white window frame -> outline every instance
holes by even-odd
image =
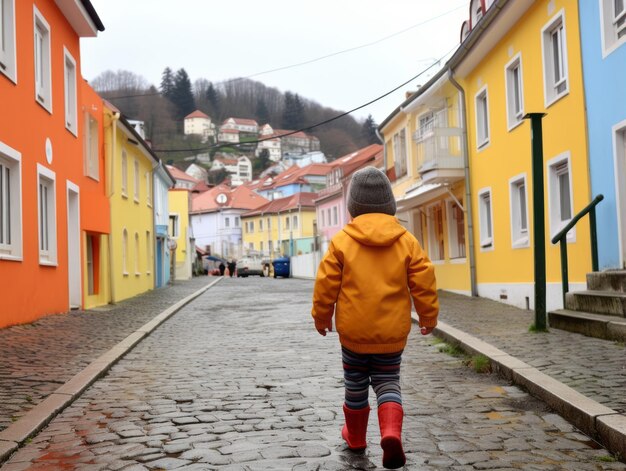
[[[65,104],[65,126],[74,136],[78,137],[77,100],[78,96],[77,91],[77,74],[76,61],[64,45],[64,82]]]
[[[140,167],[139,162],[137,158],[135,158],[134,160],[133,158],[134,180],[134,202],[139,204],[140,200]]]
[[[0,73],[4,74],[8,79],[17,85],[16,50],[16,38],[15,15],[15,0],[0,0]]]
[[[225,218],[224,216],[224,224],[225,228],[230,228],[230,219],[227,215]]]
[[[171,227],[171,232],[172,232],[169,236],[174,239],[178,239],[180,234],[180,221],[179,214],[177,213],[169,213],[168,224],[169,227]],[[173,225],[172,223],[173,220]]]
[[[459,263],[466,260],[467,252],[467,240],[465,226],[465,211],[461,208],[459,206],[456,201],[450,199],[446,201],[446,220],[448,232],[448,238],[449,256],[450,260]],[[461,254],[461,251],[459,243],[459,236],[456,222],[454,218],[455,207],[463,213],[463,222],[464,238],[466,242],[464,250],[465,254]]]
[[[57,266],[57,231],[56,208],[56,173],[40,164],[37,164],[37,191],[38,197],[37,201],[38,221],[38,235],[39,265]]]
[[[121,159],[121,170],[122,174],[121,183],[121,193],[123,197],[128,198],[128,156],[126,150],[123,149]]]
[[[616,196],[616,215],[618,230],[618,237],[619,255],[622,260],[626,260],[626,216],[624,212],[626,209],[626,188],[623,184],[623,175],[626,175],[626,119],[612,126],[613,151],[615,187],[617,189]]]
[[[22,198],[21,153],[1,142],[0,143],[0,173],[1,171],[0,181],[0,260],[22,261],[22,209],[23,205]],[[6,181],[7,169],[8,171],[10,185],[6,187]]]
[[[440,251],[438,234],[437,233],[438,228],[436,226],[434,214],[437,207],[441,212],[442,224],[443,226],[443,209],[441,201],[427,207],[427,223],[428,245],[428,255],[432,262],[440,262],[444,261],[445,255],[445,248]],[[442,226],[442,239],[444,236],[443,232],[444,230]]]
[[[523,74],[521,53],[517,53],[506,65],[504,70],[506,89],[506,103],[508,130],[511,131],[522,123],[524,114]],[[516,85],[518,89],[519,110],[516,110]],[[517,68],[517,81],[514,72]]]
[[[574,189],[572,185],[572,169],[570,152],[567,151],[547,161],[548,191],[548,200],[550,228],[550,237],[554,237],[574,216],[574,206],[573,201]],[[566,164],[568,174],[569,196],[569,218],[563,219],[561,213],[562,197],[559,182],[563,164]],[[571,243],[576,241],[576,228],[574,227],[567,233],[566,240]]]
[[[259,220],[259,226],[258,224],[259,228],[259,232],[262,232],[263,230],[263,219],[262,216]]]
[[[490,131],[489,108],[488,88],[485,84],[475,95],[475,111],[476,133],[476,144],[477,150],[481,150],[487,147],[490,142]]]
[[[297,215],[293,215],[292,220],[293,218],[292,225],[292,226],[294,230],[298,230],[298,217]]]
[[[128,232],[126,228],[123,228],[122,237],[122,272],[123,276],[128,276],[128,254],[129,250],[128,243]]]
[[[338,219],[338,208],[337,206],[333,206],[333,226],[337,226],[339,224]]]
[[[408,166],[407,162],[408,154],[406,134],[407,134],[406,129],[403,128],[393,135],[393,142],[394,164],[396,175],[396,179],[399,179],[408,176]]]
[[[148,207],[152,207],[152,184],[153,180],[152,178],[152,174],[149,170],[145,173],[146,187],[146,202]]]
[[[147,275],[151,275],[151,269],[153,264],[153,260],[152,241],[151,233],[148,229],[146,232],[146,273]]]
[[[544,87],[544,105],[547,108],[565,96],[569,93],[569,80],[567,55],[567,36],[565,20],[565,11],[562,9],[541,29],[542,56]],[[559,44],[560,48],[559,55],[560,60],[559,69],[560,78],[557,82],[556,77],[555,61],[553,43],[553,35],[555,31],[560,31],[562,27],[562,34],[559,34]],[[559,91],[558,88],[564,84],[563,90]]]
[[[89,112],[85,112],[84,115],[85,119],[84,120],[83,132],[84,136],[84,174],[90,178],[99,181],[99,123]]]
[[[621,46],[626,42],[626,2],[624,2],[624,9],[620,12],[615,12],[615,0],[599,0],[600,22],[603,58],[605,58],[610,54]],[[623,34],[620,38],[619,36],[623,31]]]
[[[135,272],[135,276],[140,276],[141,274],[139,270],[140,268],[140,257],[139,255],[140,251],[140,247],[139,236],[138,232],[135,232],[134,239],[134,258]]]
[[[494,250],[494,232],[493,209],[493,200],[491,187],[483,188],[478,191],[479,220],[480,248],[481,252],[492,251]],[[489,202],[488,209],[486,204],[487,198]]]
[[[35,101],[50,113],[52,113],[52,95],[51,72],[51,30],[49,25],[36,6],[32,6],[34,10],[33,21],[34,53],[35,93]]]
[[[530,232],[528,210],[528,189],[526,173],[522,173],[509,179],[510,213],[511,239],[511,244],[513,249],[526,248],[530,246]],[[523,201],[519,189],[524,188]]]

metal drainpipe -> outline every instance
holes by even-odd
[[[465,93],[462,87],[454,78],[452,70],[448,69],[448,74],[450,81],[459,92],[461,100],[461,121],[463,133],[462,141],[465,148],[463,155],[464,161],[464,172],[466,200],[465,204],[468,226],[468,249],[470,268],[470,278],[471,296],[478,297],[476,277],[476,266],[474,248],[473,219],[473,214],[471,200],[470,175],[469,168],[469,143],[468,141],[465,102]]]
[[[120,117],[120,112],[113,112],[111,119],[111,131],[110,154],[110,163],[109,186],[108,192],[109,200],[115,193],[114,188],[115,178],[114,180],[115,158],[115,154],[116,138],[117,134],[116,130],[118,121]],[[109,256],[110,302],[114,304],[116,300],[115,293],[113,254],[113,250],[114,246],[113,241],[113,235],[111,232],[108,239],[109,245]],[[112,212],[110,208],[109,213],[110,225],[111,231],[113,226],[112,216]]]
[[[376,127],[375,132],[377,136],[381,142],[383,146],[383,155],[384,169],[385,175],[387,172],[387,155],[385,143],[384,139],[384,135],[380,132],[378,128],[377,129]]]

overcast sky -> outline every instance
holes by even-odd
[[[348,111],[381,96],[415,76],[458,45],[461,25],[468,15],[469,0],[391,0],[384,2],[369,0],[320,0],[308,3],[283,0],[250,1],[178,0],[91,0],[106,28],[98,37],[82,40],[82,73],[88,81],[107,70],[128,70],[140,75],[158,87],[163,69],[168,66],[174,70],[185,68],[193,82],[200,77],[216,82],[238,77],[248,77],[283,91],[290,91],[334,109]],[[378,124],[402,102],[406,91],[415,89],[439,69],[436,65],[431,71],[387,97],[354,113],[361,120],[371,113]],[[288,66],[293,67],[268,73],[263,72]],[[328,59],[314,60],[332,54]],[[308,61],[314,61],[304,65],[294,65]]]

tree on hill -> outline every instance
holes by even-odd
[[[270,158],[269,149],[262,149],[258,157],[252,160],[253,172],[253,176],[256,177],[262,173],[265,169],[269,168],[272,164]]]
[[[304,106],[298,94],[293,94],[290,92],[286,92],[284,99],[284,107],[282,123],[282,128],[289,130],[297,130],[303,128],[305,124],[305,111]]]
[[[268,124],[271,120],[269,110],[265,102],[261,97],[257,101],[255,116],[257,121],[259,125]]]
[[[219,94],[211,82],[209,85],[206,91],[206,99],[210,108],[210,114],[216,121],[221,122],[222,118],[221,106],[221,102]]]
[[[362,129],[362,135],[364,140],[367,145],[376,144],[380,144],[380,141],[376,133],[377,125],[374,120],[371,114],[366,118],[363,124]]]
[[[174,78],[174,86],[172,90],[171,99],[177,110],[177,118],[181,120],[196,109],[192,89],[191,82],[187,73],[184,68],[180,68],[177,72]]]
[[[171,100],[174,87],[174,75],[170,67],[166,67],[163,72],[160,87],[160,91],[163,96]]]

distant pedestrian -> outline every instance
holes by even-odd
[[[232,261],[228,262],[228,266],[229,272],[230,277],[233,277],[234,274],[236,269],[236,263],[235,259],[232,259]]]
[[[225,273],[226,266],[225,266],[223,261],[220,261],[220,263],[218,267],[219,268],[220,276],[224,276],[224,271]]]
[[[396,206],[390,183],[385,174],[373,167],[367,167],[353,174],[347,201],[347,208],[353,219],[333,238],[327,251],[319,266],[314,289],[312,314],[317,331],[324,336],[332,330],[333,312],[342,350],[345,392],[343,438],[351,450],[363,450],[366,446],[366,433],[370,409],[368,396],[370,383],[377,397],[378,415],[383,453],[383,467],[393,469],[402,467],[406,461],[401,439],[403,416],[402,398],[399,379],[401,358],[411,327],[411,299],[419,316],[419,324],[423,335],[430,334],[437,323],[439,306],[433,265],[414,236],[395,219]]]

